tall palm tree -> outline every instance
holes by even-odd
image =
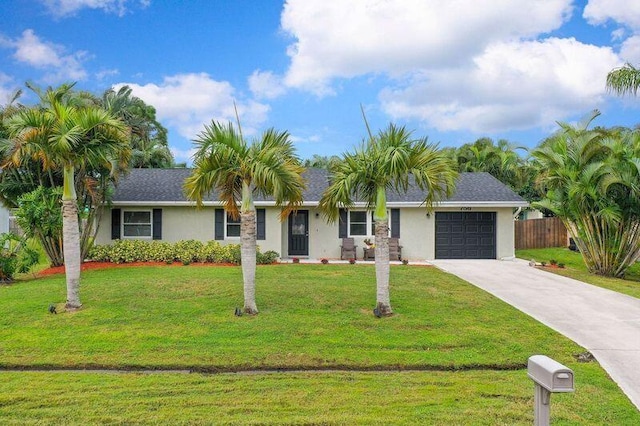
[[[640,255],[640,143],[640,132],[626,129],[588,129],[588,125],[600,113],[594,112],[585,122],[576,126],[561,124],[562,130],[544,142],[532,154],[541,171],[540,182],[545,186],[546,198],[536,205],[550,210],[561,219],[578,246],[589,271],[600,275],[621,277]]]
[[[427,143],[427,139],[412,139],[411,132],[391,124],[387,128],[374,137],[370,132],[369,139],[354,151],[344,154],[342,161],[333,166],[330,170],[331,181],[320,200],[319,207],[327,219],[332,223],[339,219],[339,207],[351,207],[357,199],[364,199],[368,209],[374,209],[375,233],[375,258],[377,293],[376,309],[382,315],[392,315],[389,291],[389,249],[388,242],[387,191],[406,192],[412,184],[425,191],[425,207],[430,210],[434,202],[445,196],[450,196],[454,189],[457,173],[450,158],[435,145]]]
[[[72,85],[63,85],[56,89],[49,88],[41,95],[42,106],[21,110],[10,118],[7,123],[11,141],[11,149],[2,167],[7,168],[19,167],[23,164],[35,160],[40,162],[44,170],[57,169],[63,172],[62,212],[63,216],[63,252],[65,263],[67,290],[67,309],[74,310],[82,306],[79,295],[81,257],[77,197],[75,185],[76,170],[83,174],[88,168],[104,167],[108,170],[112,168],[117,159],[126,165],[129,148],[127,130],[123,123],[104,110],[93,105],[75,106],[71,94]]]
[[[244,286],[244,312],[253,315],[258,313],[255,297],[256,246],[256,215],[253,197],[253,193],[274,197],[276,206],[282,207],[280,219],[284,219],[302,203],[304,184],[301,174],[303,170],[288,133],[270,129],[264,132],[260,139],[248,144],[243,137],[240,127],[236,130],[231,122],[225,126],[213,120],[194,141],[197,150],[194,156],[194,170],[184,183],[188,198],[196,201],[198,206],[202,205],[203,198],[214,190],[218,191],[225,210],[232,218],[241,220],[241,258]]]
[[[620,95],[631,94],[635,96],[640,86],[640,69],[636,68],[628,63],[622,67],[614,69],[607,74],[606,85],[607,89]]]

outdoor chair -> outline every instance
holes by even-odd
[[[343,238],[341,248],[341,259],[343,260],[356,259],[356,251],[357,245],[354,244],[354,238]]]
[[[397,261],[402,260],[402,247],[399,243],[399,239],[397,238],[390,238],[388,239],[389,251],[389,260],[393,261]]]

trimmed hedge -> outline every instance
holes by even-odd
[[[233,244],[223,245],[216,241],[209,241],[205,243],[195,240],[184,240],[173,243],[157,241],[135,240],[117,240],[111,245],[95,245],[90,251],[88,256],[89,260],[118,263],[145,262],[160,262],[171,263],[175,261],[187,264],[194,262],[224,263],[241,264],[241,252],[239,244]],[[270,264],[275,262],[280,255],[274,251],[267,251],[262,254],[258,248],[256,259],[258,264]]]

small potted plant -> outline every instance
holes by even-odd
[[[321,258],[321,263],[323,264],[327,264],[329,263],[328,259],[324,258],[322,260]]]
[[[409,262],[408,259],[402,259],[402,264],[404,265],[408,265]]]
[[[549,262],[551,266],[556,266],[558,264],[557,260],[553,259],[552,258]]]
[[[298,264],[300,261],[300,259],[296,257],[294,257],[293,259],[292,257],[292,262],[296,264]]]
[[[356,263],[356,259],[354,258],[350,258],[349,261],[350,264],[354,264]]]
[[[375,248],[375,244],[372,242],[370,238],[365,238],[363,242],[367,247],[367,249]]]

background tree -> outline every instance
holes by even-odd
[[[303,170],[287,132],[278,132],[272,129],[265,131],[260,139],[248,144],[244,139],[239,127],[237,131],[230,122],[226,127],[213,120],[199,135],[194,142],[197,150],[194,156],[193,173],[186,179],[185,186],[188,197],[194,200],[201,206],[203,198],[215,189],[219,192],[219,197],[227,214],[236,219],[240,216],[241,224],[241,258],[244,286],[244,312],[248,314],[258,314],[255,298],[256,243],[256,216],[253,198],[254,193],[274,197],[276,206],[282,207],[280,219],[283,220],[302,203],[304,184],[301,174]]]
[[[391,190],[403,193],[407,191],[411,185],[415,185],[425,192],[425,206],[430,210],[433,203],[453,193],[457,176],[453,163],[446,154],[438,150],[436,145],[428,144],[426,139],[413,139],[409,130],[390,124],[388,128],[379,132],[375,137],[370,133],[370,138],[354,151],[344,154],[342,161],[334,165],[330,170],[330,183],[320,200],[319,207],[327,219],[332,223],[339,219],[339,207],[351,208],[356,200],[364,200],[368,209],[373,209],[375,225],[375,258],[377,295],[376,308],[380,315],[392,315],[392,310],[389,291],[389,261],[387,199],[387,191]]]
[[[516,146],[504,139],[499,140],[496,145],[491,138],[481,138],[472,143],[463,145],[456,150],[456,159],[459,172],[487,172],[530,201],[529,194],[533,183],[532,178],[533,169],[527,159],[519,154],[519,150],[526,152],[525,148]]]
[[[124,169],[121,161],[116,161],[109,167],[98,161],[75,170],[75,185],[78,201],[78,208],[81,215],[81,259],[85,258],[99,229],[100,218],[104,211],[100,206],[109,201],[113,186],[117,184],[118,177],[130,167],[171,167],[175,166],[166,141],[167,132],[155,119],[155,109],[138,98],[131,96],[131,90],[126,86],[117,91],[109,89],[100,98],[88,92],[72,90],[71,86],[62,96],[65,104],[77,108],[100,108],[107,109],[127,123],[131,143],[135,144],[131,157],[131,161]],[[40,187],[49,188],[63,187],[63,170],[43,167],[41,158],[23,158],[20,167],[6,168],[0,176],[0,200],[9,208],[18,207],[18,199]],[[0,145],[0,154],[5,162],[12,153],[14,149],[4,124],[12,114],[26,107],[15,102],[21,92],[19,90],[10,103],[0,110],[3,120],[0,124],[0,140],[5,140]],[[61,233],[59,238],[52,237],[46,241],[40,241],[49,248],[46,252],[51,264],[56,266],[62,263]],[[47,90],[38,87],[31,83],[26,85],[37,94],[41,100],[39,108],[47,108]],[[47,231],[34,229],[33,233],[37,235],[46,235]],[[52,243],[60,240],[60,245],[56,248]],[[40,226],[38,222],[32,224]]]
[[[25,109],[11,116],[6,122],[10,138],[9,149],[4,150],[6,156],[2,169],[20,167],[26,162],[39,161],[44,171],[57,170],[63,173],[62,211],[63,223],[63,248],[67,286],[67,309],[77,309],[81,307],[79,295],[81,252],[76,186],[76,169],[81,177],[87,177],[87,171],[102,167],[107,170],[114,169],[114,163],[124,170],[128,162],[130,149],[125,125],[106,111],[98,107],[87,105],[75,106],[74,97],[70,96],[73,85],[63,85],[56,89],[49,88],[41,97],[42,106]]]
[[[548,209],[561,218],[577,245],[589,271],[601,275],[619,277],[623,276],[628,267],[636,261],[640,254],[640,132],[627,129],[588,129],[589,124],[600,114],[596,111],[585,122],[575,126],[563,123],[559,132],[546,140],[532,153],[541,171],[540,184],[544,186],[546,197],[537,205]]]
[[[306,168],[317,168],[329,170],[331,166],[340,161],[340,157],[335,155],[331,156],[322,156],[315,153],[312,157],[304,160],[303,165]]]
[[[132,95],[132,89],[128,86],[124,86],[117,90],[109,89],[104,92],[100,101],[101,106],[122,120],[130,129],[130,142],[132,151],[131,160],[131,168],[169,168],[175,166],[175,162],[167,141],[167,129],[157,121],[155,108],[147,104],[139,98]]]
[[[606,85],[607,89],[620,95],[630,94],[635,96],[640,86],[640,69],[636,68],[627,62],[623,67],[617,68],[608,73],[606,81]]]

